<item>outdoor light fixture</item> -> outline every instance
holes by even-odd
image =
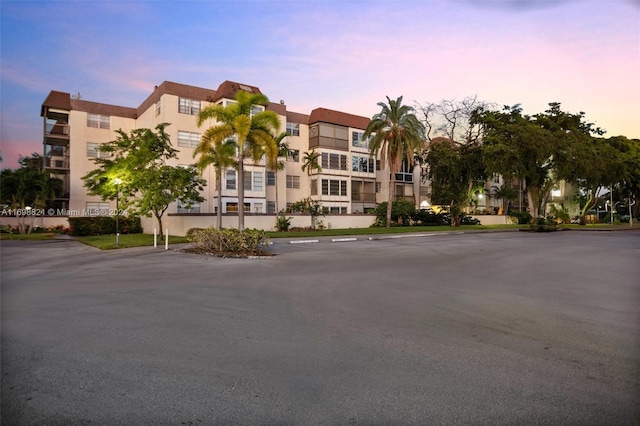
[[[558,197],[561,196],[561,192],[560,189],[554,189],[551,191],[551,195],[554,197]]]
[[[116,248],[120,247],[119,246],[119,186],[122,181],[118,178],[114,178],[114,182],[116,186]]]

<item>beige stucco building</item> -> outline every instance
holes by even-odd
[[[307,113],[288,111],[286,104],[282,101],[265,107],[277,113],[281,121],[281,132],[288,131],[287,142],[291,151],[285,168],[276,175],[262,163],[245,163],[245,211],[249,216],[272,216],[259,222],[274,224],[273,215],[292,203],[309,196],[319,201],[333,216],[357,215],[371,211],[377,204],[388,199],[389,172],[382,169],[379,159],[370,157],[368,143],[363,137],[369,118],[324,108],[317,108]],[[127,133],[136,128],[152,128],[161,123],[171,123],[165,130],[170,136],[173,146],[179,150],[178,157],[171,165],[189,165],[194,163],[193,151],[205,129],[215,123],[205,123],[199,128],[196,123],[197,113],[211,103],[226,104],[233,101],[238,90],[261,93],[258,87],[225,80],[216,90],[164,81],[137,107],[125,107],[87,101],[63,92],[51,91],[42,105],[41,112],[44,122],[44,155],[47,169],[65,181],[65,196],[56,200],[56,207],[76,211],[115,208],[114,202],[106,202],[95,196],[88,195],[81,178],[95,168],[94,159],[102,154],[97,148],[103,143],[114,140],[119,129]],[[168,210],[169,219],[176,221],[178,216],[197,216],[198,225],[215,223],[214,216],[218,197],[222,198],[222,212],[231,215],[238,210],[237,170],[229,169],[223,173],[221,194],[215,190],[215,169],[209,168],[202,175],[208,182],[202,194],[205,201],[188,209],[175,203]],[[419,167],[412,167],[397,174],[396,197],[408,199],[418,207],[428,201],[428,187],[422,181]],[[320,153],[322,170],[309,174],[301,170],[305,153],[314,149]]]

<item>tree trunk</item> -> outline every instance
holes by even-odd
[[[393,170],[391,173],[391,177],[389,185],[389,200],[387,204],[386,219],[386,228],[388,229],[390,228],[391,220],[392,208],[392,204],[395,198],[395,173]]]
[[[222,228],[222,200],[221,196],[222,182],[222,172],[221,168],[218,172],[216,187],[218,193],[217,202],[217,230],[221,230]]]
[[[277,166],[274,172],[275,182],[275,211],[277,217],[279,215],[279,211],[278,192],[278,171]]]
[[[238,157],[238,177],[237,182],[238,186],[237,190],[238,194],[238,230],[242,232],[244,229],[244,156],[241,152]]]
[[[154,212],[154,216],[155,216],[158,222],[159,230],[159,236],[161,240],[163,237],[163,231],[162,216]]]
[[[536,199],[533,193],[534,192],[532,187],[527,187],[526,191],[527,193],[527,198],[529,206],[528,206],[531,214],[533,218],[537,218],[539,213],[539,207]]]

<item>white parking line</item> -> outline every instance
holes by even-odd
[[[317,240],[294,240],[290,241],[290,244],[296,244],[313,243],[317,243],[320,241],[316,239]]]
[[[428,234],[407,234],[397,235],[387,236],[373,237],[369,237],[369,240],[375,240],[394,239],[404,238],[419,237],[424,237],[436,235],[434,233],[430,233]]]
[[[349,238],[335,238],[330,241],[335,242],[342,242],[353,241],[357,241],[357,238],[353,237]]]

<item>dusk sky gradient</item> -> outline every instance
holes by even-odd
[[[164,80],[215,89],[224,79],[257,86],[274,102],[285,100],[288,110],[308,114],[315,108],[323,107],[369,117],[379,111],[378,102],[403,95],[406,104],[424,103],[475,95],[481,100],[502,105],[521,104],[527,115],[545,111],[549,102],[561,102],[563,110],[574,113],[585,111],[587,120],[607,130],[606,136],[623,135],[640,139],[640,0],[559,1],[532,0],[372,1],[8,1],[0,0],[0,147],[3,159],[2,168],[16,168],[18,156],[42,151],[42,121],[39,108],[51,89],[79,94],[87,100],[136,108]]]

